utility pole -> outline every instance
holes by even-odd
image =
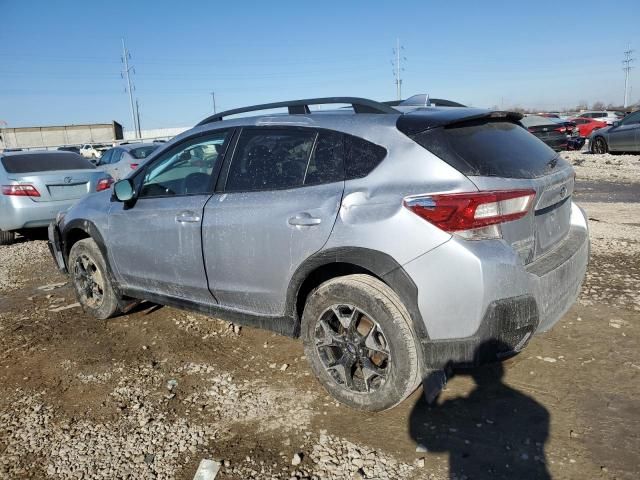
[[[627,50],[624,52],[625,58],[622,62],[623,64],[623,70],[625,73],[624,101],[625,109],[628,105],[628,96],[629,98],[628,91],[630,70],[633,68],[630,64],[636,59],[631,58],[631,54],[635,51],[630,48],[630,45],[628,45]]]
[[[216,107],[215,92],[213,91],[211,92],[213,104],[213,113],[216,114]]]
[[[142,138],[141,131],[140,118],[139,103],[137,97],[136,99],[135,106],[136,110],[137,128],[137,132],[138,138]]]
[[[124,38],[122,38],[122,44],[123,52],[122,61],[124,64],[124,69],[121,73],[121,75],[126,76],[127,86],[129,97],[130,102],[131,116],[133,127],[136,132],[136,136],[138,136],[138,130],[139,128],[137,124],[134,109],[134,105],[132,93],[132,85],[130,77],[130,72],[132,69],[135,73],[134,67],[129,65],[129,60],[131,57],[129,52],[126,48]]]
[[[401,46],[399,38],[397,38],[396,47],[393,51],[394,55],[394,60],[391,62],[393,66],[393,72],[397,89],[397,99],[402,101],[402,81],[401,74],[404,70],[401,65],[402,60],[406,61],[406,57],[401,55],[401,51],[405,48]]]

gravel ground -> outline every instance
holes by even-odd
[[[490,381],[461,374],[450,380],[437,406],[426,408],[418,392],[394,410],[373,415],[354,411],[335,403],[311,376],[300,342],[184,311],[143,304],[129,314],[100,323],[78,309],[71,287],[55,269],[44,242],[24,242],[0,249],[0,379],[4,392],[0,400],[0,479],[44,478],[167,479],[191,480],[201,459],[214,459],[223,465],[216,479],[390,479],[503,478],[492,471],[520,466],[530,473],[504,477],[536,479],[541,465],[558,479],[640,479],[640,295],[640,203],[583,203],[591,224],[592,258],[580,300],[551,332],[534,338],[524,353],[505,363],[502,380],[494,366],[481,369]],[[438,438],[447,448],[431,447]]]
[[[585,150],[581,151],[570,151],[562,152],[561,156],[567,160],[574,166],[578,179],[583,180],[593,180],[603,182],[611,182],[640,183],[640,154],[626,155],[598,154],[593,154]]]

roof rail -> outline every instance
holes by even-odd
[[[195,126],[198,126],[214,122],[220,121],[225,117],[237,114],[256,111],[278,108],[287,107],[290,115],[311,113],[308,105],[337,104],[344,103],[351,104],[356,114],[369,113],[378,114],[399,113],[398,111],[385,104],[368,99],[356,97],[326,97],[324,98],[303,99],[299,100],[278,102],[251,106],[220,112],[206,118]]]

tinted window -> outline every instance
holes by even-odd
[[[1,159],[2,164],[7,172],[17,174],[33,172],[41,172],[61,170],[90,169],[95,169],[95,166],[78,154],[70,152],[58,151],[47,153],[28,153],[5,156]]]
[[[241,134],[230,167],[225,189],[227,191],[250,191],[302,187],[310,154],[316,135],[314,131],[290,130],[280,129],[276,130],[256,129],[244,129]]]
[[[558,163],[564,162],[553,150],[520,125],[505,121],[474,121],[460,124],[456,126],[427,130],[411,138],[465,175],[496,176],[510,178],[535,178],[546,174]]]
[[[109,164],[113,153],[113,149],[112,149],[102,153],[104,154],[100,157],[98,165],[102,165]]]
[[[123,153],[123,150],[119,149],[113,149],[113,152],[111,157],[109,163],[113,164],[119,162],[122,157]]]
[[[220,155],[223,153],[228,132],[224,131],[191,139],[175,146],[160,156],[146,171],[140,187],[140,197],[146,197],[202,194],[210,192],[213,172],[218,164]]]
[[[128,152],[136,159],[143,159],[150,155],[153,151],[157,149],[157,146],[146,146],[144,147],[140,147],[133,149],[132,149]]]
[[[343,158],[344,154],[343,141],[343,135],[336,132],[319,132],[315,147],[308,165],[304,183],[306,185],[311,185],[341,181],[344,179],[344,171]]]
[[[640,123],[640,111],[639,111],[628,115],[628,116],[621,121],[621,124],[625,124],[626,125],[631,124],[635,124]]]
[[[364,177],[377,167],[379,163],[383,160],[387,153],[386,149],[363,139],[346,134],[345,139],[345,175],[347,179],[352,179]]]

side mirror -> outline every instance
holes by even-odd
[[[134,197],[135,191],[132,183],[130,179],[126,179],[118,181],[114,185],[114,196],[117,201],[124,202],[131,201]]]
[[[618,127],[620,125],[620,121],[614,121],[612,124],[613,127]]]

